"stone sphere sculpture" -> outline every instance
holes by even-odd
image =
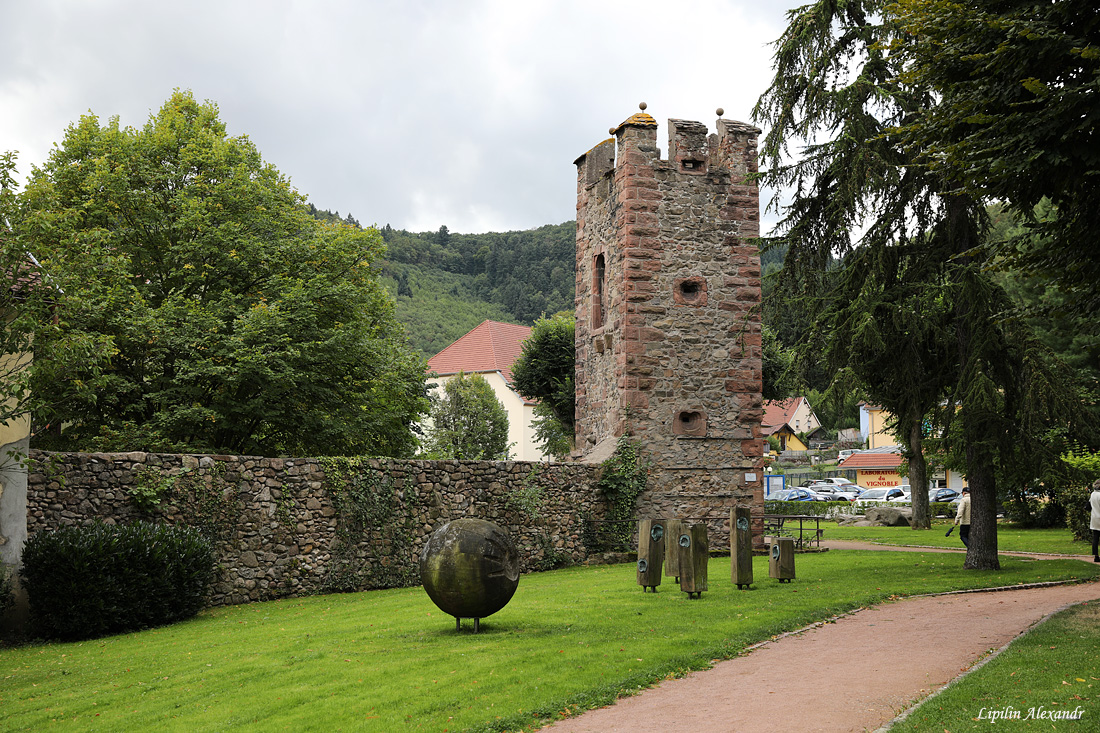
[[[503,608],[509,601],[517,588],[520,573],[518,552],[510,536],[495,523],[478,519],[458,519],[441,526],[432,533],[425,544],[420,559],[421,581],[429,597],[442,611],[453,616],[461,623],[461,618],[471,618],[475,620],[489,616]]]

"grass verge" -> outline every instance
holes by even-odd
[[[946,547],[956,549],[964,549],[957,530],[948,538],[944,535],[953,524],[952,520],[933,521],[931,530],[914,530],[908,527],[843,527],[825,524],[824,539],[867,541],[900,546]],[[1091,547],[1088,543],[1074,540],[1068,528],[1028,529],[1020,528],[1010,523],[999,523],[998,528],[998,550],[1005,551],[1076,555],[1091,554]]]
[[[607,703],[660,681],[738,654],[745,646],[814,621],[894,596],[1097,576],[1100,567],[1071,560],[1032,562],[1005,557],[998,573],[963,571],[961,556],[927,553],[833,551],[797,557],[797,581],[783,585],[767,577],[767,558],[755,559],[755,590],[738,592],[729,581],[729,559],[713,558],[709,567],[711,590],[693,601],[666,582],[659,593],[641,593],[632,565],[574,568],[524,576],[510,605],[482,623],[482,634],[456,633],[454,620],[437,610],[420,587],[295,599],[204,611],[198,618],[174,626],[81,643],[40,645],[0,651],[0,730],[221,731],[235,729],[269,731],[505,731],[530,730],[548,720]]]
[[[1087,603],[1061,612],[1015,641],[996,658],[918,707],[903,721],[891,728],[891,733],[936,731],[996,730],[1003,731],[1030,730],[1099,730],[1100,723],[1100,603]],[[1063,719],[1068,715],[1081,715],[1079,720]]]

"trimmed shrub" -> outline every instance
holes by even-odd
[[[67,640],[85,639],[171,623],[191,617],[203,607],[206,593],[214,574],[216,558],[211,542],[193,527],[143,523],[115,526],[98,523],[35,534],[26,544],[23,556],[23,584],[27,592],[35,631],[43,637]]]
[[[1092,537],[1089,529],[1091,513],[1089,501],[1091,490],[1090,485],[1076,484],[1061,488],[1057,492],[1057,500],[1064,508],[1066,526],[1071,530],[1074,540],[1089,541]]]
[[[853,504],[847,501],[823,502],[766,500],[764,514],[803,515],[828,517],[841,513],[852,512]]]
[[[932,502],[930,505],[930,512],[932,517],[943,516],[953,519],[956,516],[958,504],[954,504],[950,502]]]

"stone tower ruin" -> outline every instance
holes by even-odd
[[[758,128],[719,118],[715,135],[699,122],[669,119],[669,156],[663,160],[656,144],[657,122],[643,110],[612,130],[614,135],[578,158],[576,291],[576,446],[582,460],[599,461],[611,454],[619,438],[627,433],[654,465],[647,491],[640,500],[639,517],[705,520],[718,541],[728,537],[729,508],[738,504],[753,505],[758,542],[762,511],[761,436],[762,339],[760,318],[759,195],[755,181]]]

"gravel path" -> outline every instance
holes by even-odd
[[[861,610],[837,620],[767,642],[744,656],[718,663],[711,669],[666,682],[606,707],[542,728],[551,733],[625,733],[640,730],[678,729],[701,733],[773,730],[821,731],[830,733],[876,730],[916,702],[937,690],[1053,612],[1070,605],[1100,599],[1100,582],[1012,590],[968,593],[912,598]],[[901,548],[844,543],[845,548],[897,550]]]

